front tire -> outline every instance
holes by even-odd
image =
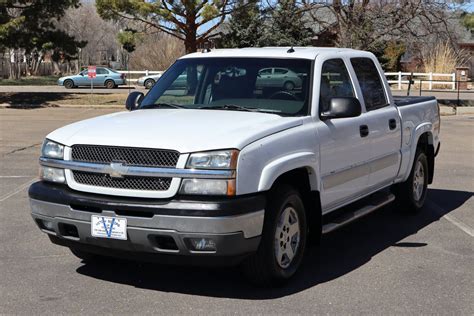
[[[63,84],[66,89],[71,89],[75,87],[74,82],[71,80],[69,79],[65,81],[64,82]]]
[[[270,286],[283,284],[295,274],[300,265],[304,255],[306,245],[307,233],[307,227],[306,216],[303,202],[300,193],[289,185],[280,185],[270,192],[268,204],[266,208],[262,238],[257,252],[247,259],[243,264],[243,272],[250,282],[260,286]]]
[[[398,205],[401,211],[412,213],[418,212],[423,206],[426,199],[429,174],[428,162],[426,154],[421,149],[417,149],[411,171],[409,177],[405,182],[398,184],[393,188],[396,195]]]

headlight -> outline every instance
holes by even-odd
[[[197,195],[224,195],[231,196],[235,195],[235,179],[226,180],[206,179],[183,179],[180,190],[180,194]]]
[[[237,161],[239,150],[220,150],[220,151],[216,151],[197,153],[191,154],[189,158],[187,163],[186,168],[207,169],[236,169]]]
[[[40,179],[47,181],[58,183],[66,183],[64,169],[53,168],[49,167],[41,166],[40,169]]]
[[[50,140],[46,139],[43,143],[42,150],[42,155],[43,157],[59,159],[63,159],[64,157],[64,146]]]

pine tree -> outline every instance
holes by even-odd
[[[306,46],[311,44],[311,40],[314,34],[312,29],[306,25],[306,23],[303,12],[295,0],[280,0],[274,9],[268,10],[267,14],[269,15],[268,20],[269,20],[261,39],[262,44],[266,46]]]
[[[263,33],[264,23],[261,10],[258,1],[252,0],[237,0],[236,7],[230,18],[230,21],[225,25],[227,30],[219,43],[219,47],[228,48],[256,47],[260,46]]]

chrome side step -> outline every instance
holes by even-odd
[[[323,225],[322,229],[322,233],[326,234],[342,227],[380,208],[390,203],[395,200],[395,196],[390,193],[388,194],[384,194],[382,195],[378,194],[372,198],[369,198],[363,206],[358,209],[343,212],[339,217],[334,218],[327,223]]]

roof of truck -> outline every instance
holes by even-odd
[[[309,47],[293,47],[294,52],[289,52],[291,47],[265,47],[261,48],[243,48],[221,49],[210,49],[212,50],[193,53],[184,56],[181,58],[220,57],[259,57],[282,58],[292,58],[315,59],[318,54],[325,53],[331,53],[346,52],[350,51],[355,52],[356,50],[344,48]]]

